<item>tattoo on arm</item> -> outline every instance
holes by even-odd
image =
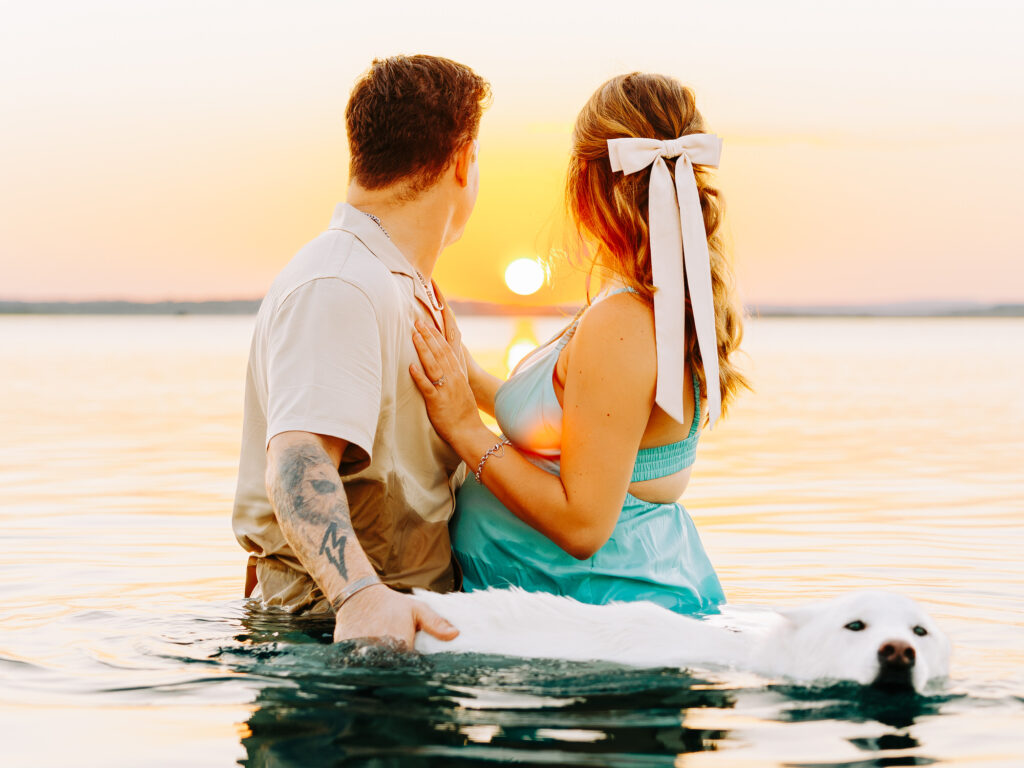
[[[344,559],[344,552],[348,537],[342,528],[341,530],[337,522],[331,522],[324,535],[320,545],[319,554],[325,555],[328,559],[338,570],[343,579],[348,579],[347,568]]]
[[[331,494],[337,491],[337,485],[331,481],[315,479],[310,482],[313,488],[318,494]]]
[[[277,478],[278,482],[274,483],[274,505],[278,512],[293,511],[297,513],[305,507],[306,501],[302,491],[308,473],[321,463],[322,458],[312,446],[297,446],[283,452],[277,467]]]
[[[343,494],[339,495],[340,483],[328,478],[337,476],[337,468],[332,466],[326,453],[317,445],[303,444],[284,449],[277,463],[275,480],[272,485],[273,504],[283,529],[290,531],[289,542],[300,556],[324,557],[344,582],[348,580],[349,567],[345,560],[345,547],[354,534],[350,520],[347,502]]]

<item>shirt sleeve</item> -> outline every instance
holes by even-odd
[[[380,408],[382,367],[380,333],[373,304],[361,289],[340,278],[320,278],[304,284],[288,295],[278,308],[269,330],[267,374],[267,444],[276,435],[286,431],[302,431],[336,437],[361,450],[365,457],[346,452],[345,460],[366,465],[371,458]]]

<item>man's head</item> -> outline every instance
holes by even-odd
[[[353,88],[346,110],[346,120],[350,153],[350,180],[366,190],[393,188],[408,200],[431,188],[459,158],[460,152],[475,155],[475,143],[482,113],[490,96],[489,84],[467,67],[447,59],[424,54],[376,59]]]

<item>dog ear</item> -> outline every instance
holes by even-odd
[[[812,603],[782,608],[777,611],[780,616],[791,624],[796,626],[800,626],[806,623],[813,618],[821,616],[822,614],[820,603]]]

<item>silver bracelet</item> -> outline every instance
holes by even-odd
[[[482,483],[481,474],[487,460],[493,455],[500,458],[503,454],[503,447],[512,443],[507,437],[502,437],[502,439],[484,453],[474,473],[475,478],[478,483]]]
[[[344,604],[352,597],[359,592],[370,587],[384,583],[376,576],[366,576],[349,583],[344,587],[340,593],[331,603],[335,613],[339,613]]]

